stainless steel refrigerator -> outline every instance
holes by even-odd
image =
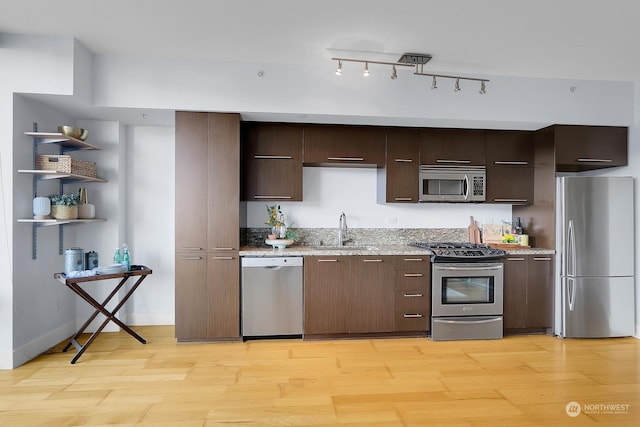
[[[557,260],[555,298],[555,315],[554,328],[556,334],[565,337],[582,337],[587,338],[629,336],[634,334],[634,309],[635,305],[634,288],[634,180],[630,177],[588,177],[568,176],[557,178],[556,197],[556,230]]]

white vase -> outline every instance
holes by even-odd
[[[78,206],[78,218],[83,219],[90,219],[95,218],[95,205],[89,203],[85,203]]]
[[[51,205],[49,197],[35,197],[33,200],[33,209],[34,219],[48,219],[51,212]]]

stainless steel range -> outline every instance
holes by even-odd
[[[501,259],[507,254],[504,250],[493,248],[483,245],[467,243],[411,243],[415,246],[431,250],[432,272],[432,340],[497,339],[503,337],[503,266]]]

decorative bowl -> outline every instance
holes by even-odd
[[[289,239],[277,239],[273,240],[267,239],[266,238],[265,243],[274,247],[275,248],[279,249],[283,249],[293,244],[295,240]]]
[[[88,136],[88,130],[81,128],[70,126],[58,126],[58,132],[62,133],[70,137],[84,141]]]

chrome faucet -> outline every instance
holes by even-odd
[[[347,234],[347,229],[346,216],[344,212],[342,212],[339,218],[338,236],[337,241],[337,245],[339,246],[343,246],[345,242],[349,241]]]

